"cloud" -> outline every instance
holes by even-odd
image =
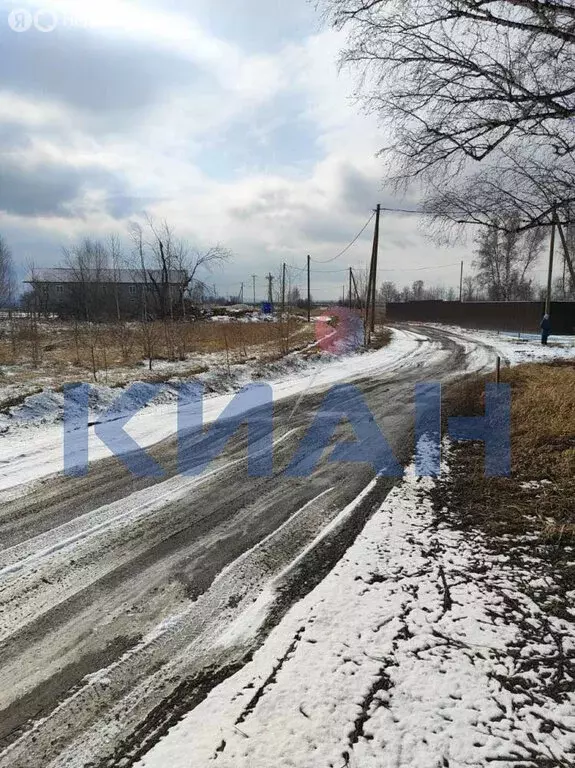
[[[0,144],[3,148],[3,152],[7,153],[19,150],[25,150],[29,148],[31,144],[31,139],[22,131],[22,127],[16,122],[8,121],[0,124]]]
[[[155,102],[165,100],[169,90],[184,86],[191,89],[198,75],[193,63],[176,53],[151,48],[142,41],[109,37],[89,29],[57,29],[48,34],[35,33],[16,34],[4,31],[2,36],[3,64],[0,74],[0,89],[66,104],[79,110],[105,117],[106,121],[117,120],[119,112],[124,120],[137,121],[139,113]]]
[[[229,0],[194,0],[194,11],[199,21],[211,30],[213,34],[235,42],[245,49],[257,52],[272,52],[280,50],[287,44],[300,41],[312,33],[319,31],[320,21],[311,3],[281,0],[244,0],[232,4]],[[148,0],[147,5],[155,9],[168,7],[175,12],[184,14],[189,8],[189,0]]]
[[[96,166],[88,167],[76,167],[45,163],[31,165],[26,163],[21,164],[5,159],[0,164],[0,211],[22,217],[49,217],[70,218],[83,217],[90,206],[90,194],[101,194],[101,206],[114,218],[123,218],[142,208],[141,201],[136,200],[126,193],[124,186],[118,178]]]
[[[255,273],[262,276],[284,261],[303,268],[307,252],[319,260],[332,258],[358,234],[378,200],[392,207],[399,201],[381,191],[382,162],[375,154],[386,141],[376,120],[358,112],[350,97],[354,90],[351,78],[337,72],[337,54],[344,40],[332,30],[318,32],[318,19],[307,0],[244,0],[240,5],[224,0],[140,0],[103,0],[85,7],[90,29],[62,27],[54,33],[9,33],[0,26],[5,59],[11,61],[0,76],[0,135],[5,153],[0,191],[1,231],[8,230],[16,255],[33,252],[39,264],[55,263],[55,245],[86,235],[104,237],[113,231],[125,236],[129,219],[141,217],[145,211],[168,220],[198,248],[218,241],[232,248],[237,256],[222,275],[214,276],[220,290],[234,292]],[[429,260],[444,263],[454,256],[424,246],[415,221],[386,214],[382,224],[382,262],[385,268],[403,270],[389,276],[401,283],[411,281],[406,268]],[[342,259],[332,263],[333,270],[364,266],[370,250],[371,226]],[[340,294],[341,273],[315,269],[314,294],[321,297]],[[79,5],[71,0],[53,0],[59,14],[75,13]]]
[[[217,176],[234,176],[267,172],[275,173],[279,171],[288,176],[299,176],[311,171],[315,163],[322,157],[316,145],[316,127],[307,114],[307,104],[304,94],[295,91],[285,90],[258,107],[250,110],[229,121],[211,137],[207,137],[206,144],[207,152],[202,152],[198,159],[199,168]],[[227,174],[220,172],[225,166]]]

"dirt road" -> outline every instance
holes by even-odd
[[[214,683],[242,665],[294,600],[308,592],[331,569],[396,481],[386,478],[375,479],[369,466],[322,462],[311,477],[296,479],[282,475],[326,392],[313,387],[304,397],[285,399],[275,406],[274,429],[275,472],[272,478],[248,477],[244,431],[230,441],[225,452],[200,479],[178,477],[175,440],[163,441],[149,451],[167,472],[161,481],[133,479],[116,458],[94,463],[87,479],[48,477],[30,493],[2,505],[0,519],[0,766],[128,766],[149,748],[166,728],[204,696]],[[493,367],[496,353],[434,328],[418,328],[412,351],[393,368],[355,379],[397,458],[405,462],[412,453],[413,398],[417,381],[442,381],[463,372]]]

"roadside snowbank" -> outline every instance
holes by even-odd
[[[338,356],[324,355],[314,362],[298,360],[290,370],[286,362],[272,364],[263,371],[259,366],[257,380],[265,380],[271,385],[275,402],[299,394],[309,389],[322,388],[356,376],[395,371],[401,368],[420,365],[431,356],[446,354],[440,345],[417,333],[404,330],[395,330],[390,345],[374,352]],[[13,427],[0,436],[0,502],[28,492],[29,484],[45,476],[63,471],[63,429],[58,420],[61,416],[61,403],[54,403],[52,423],[15,421]],[[177,434],[177,404],[175,400],[175,388],[171,393],[168,387],[166,394],[167,402],[153,402],[133,416],[126,428],[130,436],[144,449]],[[243,372],[239,373],[226,394],[213,394],[204,400],[204,423],[208,424],[216,420],[230,403],[238,386],[254,380],[254,369],[245,365]],[[111,452],[89,428],[89,461],[110,457]],[[212,371],[203,379],[209,392],[209,382],[219,375]],[[100,401],[106,404],[109,393],[104,392]],[[113,390],[118,396],[121,390]],[[265,378],[266,371],[270,378]]]
[[[329,365],[335,359],[330,355],[322,354],[320,359],[312,363],[295,352],[272,364],[253,362],[240,365],[224,366],[220,360],[207,371],[190,378],[204,385],[206,394],[221,394],[236,391],[249,382],[261,379],[289,376],[307,370]],[[175,375],[164,383],[158,384],[142,381],[136,381],[125,387],[113,387],[91,383],[89,402],[92,422],[105,418],[108,410],[113,409],[108,418],[115,419],[122,415],[113,408],[121,394],[125,394],[123,405],[125,413],[131,413],[141,408],[176,402],[178,397],[178,385],[191,379]],[[63,421],[64,401],[63,391],[48,389],[43,392],[26,397],[22,404],[10,408],[8,414],[0,414],[0,433],[6,434],[25,427],[52,424]]]
[[[545,616],[517,585],[530,574],[511,572],[504,559],[489,555],[478,536],[465,535],[435,521],[430,494],[434,481],[408,475],[403,483],[394,490],[332,573],[289,613],[246,667],[218,687],[141,760],[137,768],[199,768],[211,765],[233,768],[393,768],[428,768],[497,765],[568,765],[575,755],[575,695],[567,692],[561,705],[546,695],[544,683],[530,696],[534,678],[546,681],[546,660],[556,653],[558,641],[566,654],[575,648],[574,624]]]
[[[208,396],[238,391],[252,381],[279,381],[298,374],[307,373],[317,375],[324,369],[341,360],[369,354],[362,346],[364,337],[358,334],[357,326],[346,328],[343,337],[325,323],[325,328],[318,322],[318,341],[308,345],[304,350],[293,352],[272,362],[255,358],[245,363],[226,364],[225,354],[213,353],[195,361],[198,366],[203,360],[206,370],[190,377],[185,372],[190,370],[191,360],[182,363],[156,364],[156,373],[165,370],[173,373],[163,384],[156,384],[145,381],[135,381],[126,386],[90,385],[90,400],[91,422],[119,418],[122,414],[113,409],[121,394],[125,394],[123,405],[125,413],[129,414],[141,408],[147,408],[176,402],[178,398],[178,385],[191,379],[203,385]],[[24,397],[23,402],[8,409],[7,413],[0,413],[0,435],[10,433],[23,427],[42,426],[63,421],[64,399],[62,388],[47,387],[42,391]],[[396,333],[394,339],[397,345],[400,334]],[[12,396],[16,397],[18,393],[14,391]]]

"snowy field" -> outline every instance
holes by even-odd
[[[483,766],[572,765],[575,757],[575,694],[568,694],[560,707],[546,693],[547,666],[557,653],[558,642],[565,653],[575,650],[575,625],[546,615],[521,591],[530,573],[508,569],[505,558],[488,555],[479,535],[467,536],[436,522],[429,493],[434,481],[416,479],[409,470],[402,485],[393,490],[354,544],[329,576],[288,614],[248,665],[217,688],[142,759],[139,768],[199,768],[212,765],[233,768],[395,768],[423,768]]]

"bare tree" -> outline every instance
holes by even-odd
[[[118,234],[111,234],[108,239],[107,244],[107,249],[112,272],[112,284],[114,296],[114,305],[116,317],[119,324],[122,320],[122,310],[120,298],[119,288],[121,281],[122,273],[122,269],[124,265],[124,256],[121,242]]]
[[[507,301],[532,298],[533,290],[532,282],[528,278],[528,273],[537,261],[540,255],[545,236],[542,229],[533,229],[523,233],[518,231],[518,215],[499,222],[499,226],[485,228],[480,231],[476,239],[476,259],[474,263],[477,270],[477,283],[486,290],[489,299],[500,301]]]
[[[198,272],[202,269],[210,271],[216,266],[226,263],[231,257],[231,251],[219,244],[210,247],[205,250],[192,248],[186,240],[176,237],[174,228],[165,220],[158,223],[150,216],[146,216],[147,242],[147,278],[153,286],[153,290],[158,302],[160,318],[169,317],[173,319],[176,313],[180,312],[185,315],[185,298],[193,293],[194,284],[198,281]]]
[[[401,176],[459,172],[466,158],[480,162],[500,148],[526,136],[529,140],[566,157],[575,150],[575,135],[570,119],[575,116],[575,5],[560,0],[318,0],[334,27],[349,30],[349,44],[341,60],[361,70],[359,95],[367,109],[376,112],[392,132],[391,149]]]
[[[69,248],[63,248],[64,263],[70,273],[71,279],[71,292],[69,298],[71,302],[70,311],[75,319],[90,322],[97,322],[102,320],[106,313],[106,302],[107,298],[104,291],[109,263],[109,256],[106,247],[101,241],[86,238]]]
[[[569,159],[557,157],[550,149],[532,148],[526,147],[498,150],[497,161],[486,161],[478,172],[460,174],[459,178],[429,196],[424,206],[425,213],[431,214],[436,223],[435,234],[450,234],[444,225],[478,224],[490,227],[501,227],[512,221],[514,230],[521,231],[541,227],[550,227],[554,209],[565,226],[575,220],[575,166]]]
[[[469,302],[476,300],[478,297],[478,289],[475,277],[470,275],[465,276],[463,283],[463,300]]]
[[[37,270],[33,261],[27,264],[28,278],[28,282],[31,287],[31,291],[27,296],[27,301],[25,302],[28,306],[27,329],[26,340],[29,346],[30,358],[32,367],[36,368],[40,365],[42,357],[42,350],[40,340],[39,324],[38,323],[40,314],[45,312],[42,303],[45,298],[42,292],[42,287],[37,278]]]
[[[13,258],[11,250],[5,238],[0,233],[0,308],[11,308],[15,298],[15,274]]]
[[[7,309],[9,316],[9,334],[12,353],[13,358],[16,354],[17,348],[17,331],[13,311],[16,295],[16,283],[13,259],[11,251],[5,239],[0,234],[0,309]]]
[[[231,256],[230,252],[221,245],[212,246],[204,251],[192,248],[186,240],[176,236],[174,227],[165,220],[157,221],[147,214],[144,224],[134,223],[130,225],[130,236],[133,245],[131,263],[135,281],[142,285],[141,304],[142,339],[151,369],[156,343],[154,320],[161,321],[168,356],[172,359],[186,357],[186,333],[177,333],[176,321],[186,318],[189,302],[202,301],[207,288],[197,275],[201,269],[211,270],[215,265],[225,263]]]
[[[152,372],[155,347],[156,335],[149,311],[149,293],[148,289],[151,284],[148,280],[148,272],[146,266],[146,256],[143,230],[139,223],[133,222],[130,225],[129,233],[133,244],[133,254],[136,265],[135,274],[140,276],[139,282],[142,287],[141,298],[140,331],[144,356],[147,358],[149,370]]]
[[[152,256],[153,267],[147,269],[147,276],[153,288],[157,303],[159,317],[163,320],[174,318],[174,297],[172,289],[176,267],[176,253],[177,245],[174,239],[172,227],[164,220],[158,224],[149,214],[146,218],[148,237],[147,245]]]
[[[400,296],[399,292],[394,282],[386,281],[381,284],[379,291],[379,301],[384,304],[391,302],[395,302],[399,300]]]
[[[109,255],[108,249],[102,241],[86,238],[69,248],[63,248],[64,262],[70,274],[71,280],[68,284],[69,292],[67,299],[71,302],[70,311],[74,320],[74,332],[78,362],[80,361],[81,350],[86,349],[89,354],[90,367],[94,381],[98,382],[98,350],[102,350],[105,370],[107,376],[107,364],[106,345],[102,341],[100,324],[111,315],[111,303],[114,299],[107,290],[110,282]]]
[[[424,289],[425,285],[423,280],[415,280],[412,285],[412,294],[413,300],[417,301],[421,301],[425,298],[425,294]]]
[[[366,267],[355,271],[355,282],[362,306],[364,308],[366,307],[369,279],[369,268]]]
[[[221,267],[232,259],[232,252],[221,244],[217,244],[204,250],[188,249],[182,240],[178,246],[177,257],[177,271],[185,278],[180,284],[180,292],[183,305],[183,314],[185,318],[185,297],[192,299],[197,290],[196,286],[200,287],[203,294],[204,283],[198,279],[198,272],[203,269],[209,272],[216,267]]]
[[[572,279],[570,272],[567,268],[567,264],[564,252],[563,255],[563,265],[562,276],[560,279],[560,288],[556,293],[565,299],[575,300],[575,284]],[[572,259],[575,252],[575,224],[571,223],[564,228],[564,232],[569,253]]]

